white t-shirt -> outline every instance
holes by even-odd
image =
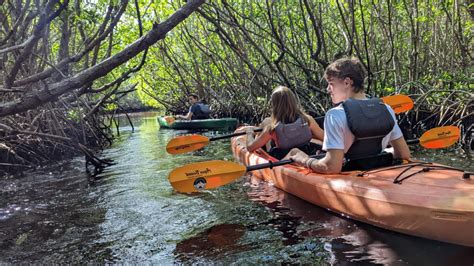
[[[355,137],[349,128],[347,121],[346,115],[342,103],[340,105],[329,110],[326,114],[324,122],[324,137],[322,149],[326,151],[329,149],[333,149],[344,150],[344,155],[348,151],[352,144],[354,143]],[[397,139],[403,136],[402,132],[398,125],[394,112],[390,106],[386,105],[395,122],[395,124],[392,130],[388,135],[383,138],[382,143],[382,149],[386,148],[389,142]]]

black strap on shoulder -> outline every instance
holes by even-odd
[[[382,140],[386,135],[390,133],[394,126],[395,122],[385,104],[379,98],[372,98],[374,99],[360,100],[349,99],[343,102],[343,107],[346,115],[349,128],[356,138],[349,150],[344,156],[348,159],[356,159],[379,154],[382,150]]]

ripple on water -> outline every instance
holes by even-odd
[[[0,220],[5,220],[10,218],[19,212],[24,211],[26,212],[29,211],[29,208],[25,208],[19,205],[15,204],[9,204],[4,208],[0,208]]]

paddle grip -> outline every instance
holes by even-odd
[[[292,163],[295,162],[291,159],[286,159],[288,160],[281,160],[279,161],[266,163],[249,166],[247,166],[247,171],[251,171],[258,170],[266,168],[270,168],[271,169],[274,167]],[[321,154],[319,155],[312,155],[308,157],[313,158],[321,159],[325,156],[325,154]]]
[[[245,132],[239,132],[237,133],[226,135],[210,138],[209,141],[211,141],[223,139],[230,138],[238,136],[244,135],[247,133]],[[259,128],[257,129],[255,129],[254,132],[260,132],[264,130],[260,128]]]

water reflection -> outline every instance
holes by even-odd
[[[236,253],[251,249],[251,247],[249,246],[239,244],[239,240],[245,233],[246,229],[243,225],[237,224],[223,224],[214,226],[195,236],[180,242],[176,246],[174,253],[179,261],[183,262],[190,261],[195,261],[198,257],[203,257],[214,260],[219,259],[233,253]]]

